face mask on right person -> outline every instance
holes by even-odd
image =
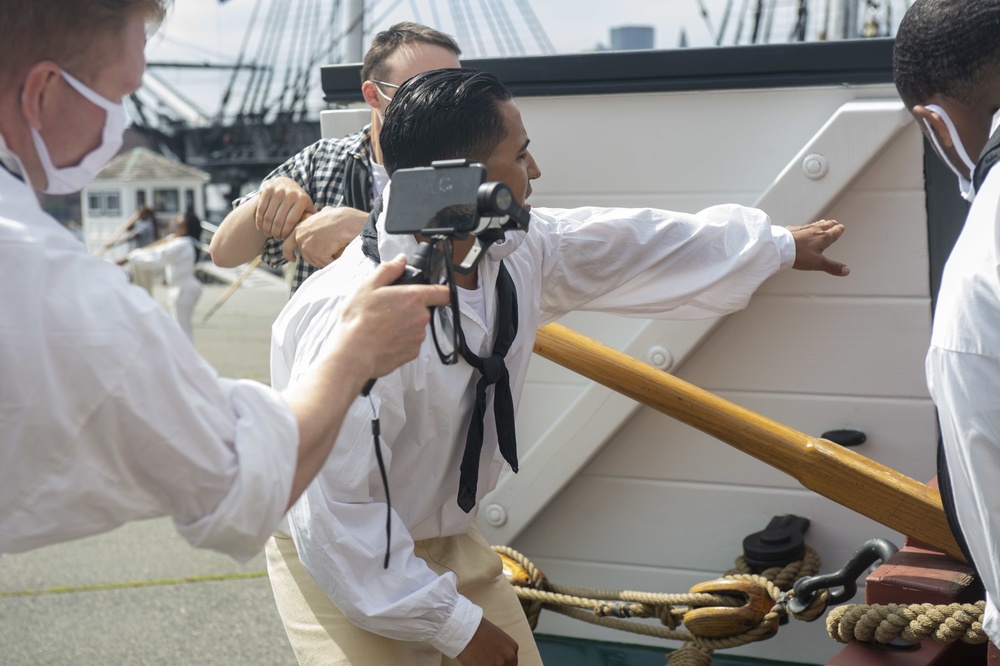
[[[67,194],[79,191],[92,181],[97,172],[113,158],[123,143],[123,137],[127,121],[127,115],[123,103],[113,103],[91,89],[65,71],[61,71],[62,77],[89,102],[103,109],[106,115],[101,144],[83,157],[77,165],[66,167],[55,167],[44,141],[38,131],[29,126],[38,157],[47,179],[47,185],[43,191],[50,194]]]
[[[969,202],[974,201],[975,193],[971,179],[963,175],[947,156],[930,124],[926,119],[922,119],[937,154],[953,173],[958,177],[960,193],[963,199]],[[970,177],[974,171],[976,164],[971,159],[966,151],[956,128],[950,117],[942,107],[930,103],[924,107],[940,115],[945,124],[955,150],[965,166],[969,169]]]

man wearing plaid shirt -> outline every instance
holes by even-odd
[[[386,108],[400,84],[416,74],[435,69],[459,67],[460,48],[451,36],[423,25],[407,22],[397,24],[376,35],[364,59],[361,73],[363,97],[372,110],[370,124],[360,131],[339,139],[323,139],[305,148],[267,176],[257,191],[235,201],[233,211],[223,220],[210,245],[212,259],[220,267],[236,267],[260,254],[268,265],[277,268],[292,260],[296,263],[291,285],[293,294],[309,275],[332,262],[359,233],[376,197],[380,196],[388,180],[382,161],[379,137]]]

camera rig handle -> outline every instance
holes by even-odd
[[[428,284],[427,269],[432,246],[428,243],[420,243],[416,249],[408,259],[402,275],[394,281],[391,285],[420,284]],[[367,397],[376,382],[376,378],[370,378],[362,388],[361,395]]]

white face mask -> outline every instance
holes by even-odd
[[[381,81],[371,80],[374,86],[378,95],[382,97],[387,102],[391,103],[392,99],[382,91],[381,86],[385,86],[394,89],[398,89],[400,86]],[[384,124],[384,114],[379,112],[378,108],[374,108],[375,112],[378,117],[380,122]]]
[[[936,152],[941,159],[958,178],[961,196],[967,201],[971,202],[976,197],[972,181],[961,173],[958,169],[948,158],[935,133],[927,120],[922,120],[926,128]],[[940,115],[945,124],[954,147],[959,157],[968,169],[970,176],[974,173],[976,165],[970,158],[949,115],[941,106],[930,104],[924,107]]]
[[[40,134],[31,126],[30,130],[39,160],[47,178],[47,185],[43,191],[50,194],[67,194],[79,191],[91,181],[99,170],[113,158],[123,143],[123,137],[127,121],[127,114],[123,103],[114,103],[106,99],[63,70],[62,77],[87,100],[105,111],[106,115],[101,144],[82,158],[76,166],[58,168],[54,166],[47,148]]]

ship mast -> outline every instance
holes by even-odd
[[[363,37],[364,29],[364,17],[365,11],[364,0],[347,0],[345,9],[346,17],[346,27],[343,45],[343,54],[344,62],[362,62],[365,50]]]
[[[858,10],[859,0],[830,0],[831,7],[827,18],[833,23],[825,28],[827,39],[853,39],[859,37],[857,28],[858,18]]]

